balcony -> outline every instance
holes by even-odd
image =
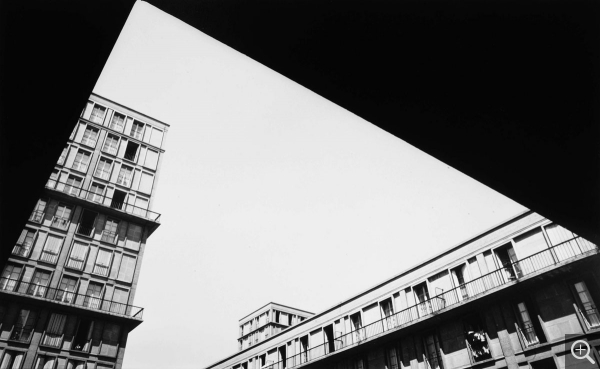
[[[131,305],[104,299],[98,296],[92,295],[85,295],[62,289],[51,288],[37,284],[32,283],[20,282],[18,280],[7,278],[0,278],[0,292],[36,297],[42,299],[53,302],[112,313],[123,316],[141,320],[143,315],[143,308]]]
[[[153,222],[159,223],[160,215],[161,214],[134,205],[122,202],[113,201],[113,198],[71,186],[63,182],[56,182],[54,185],[47,183],[46,188],[61,192],[71,197],[85,200],[88,202],[98,204],[110,208],[146,219]],[[43,219],[43,214],[39,216]]]
[[[552,247],[507,265],[497,270],[430,298],[368,325],[355,329],[349,333],[343,334],[337,334],[334,340],[309,349],[286,359],[286,363],[280,361],[271,365],[275,369],[291,368],[325,356],[342,349],[361,344],[370,339],[415,323],[420,320],[434,316],[446,308],[473,300],[497,288],[513,282],[517,282],[533,274],[558,265],[573,261],[580,256],[590,256],[598,253],[598,247],[590,242],[579,237],[575,237]],[[526,348],[539,344],[538,339],[532,326],[519,327],[519,335]],[[591,307],[580,313],[590,328],[600,327],[600,315],[595,307]]]

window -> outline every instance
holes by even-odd
[[[144,163],[144,166],[151,169],[156,170],[158,161],[159,153],[155,151],[148,149],[146,155]]]
[[[123,210],[126,196],[125,192],[119,190],[115,190],[113,194],[113,198],[112,198],[110,206],[111,208],[115,208],[121,210]]]
[[[103,121],[106,110],[107,109],[103,107],[97,104],[96,104],[91,112],[90,121],[101,124]]]
[[[129,225],[126,238],[125,247],[130,249],[139,250],[139,246],[141,241],[142,229],[142,227],[138,225],[133,224],[129,224]]]
[[[443,369],[439,344],[436,334],[429,334],[424,338],[424,342],[426,357],[426,361],[430,364],[426,367],[433,369]]]
[[[399,369],[399,363],[396,348],[392,347],[386,349],[386,359],[389,369]]]
[[[124,156],[124,158],[131,161],[135,161],[136,160],[139,149],[139,145],[135,142],[129,141],[127,144]]]
[[[66,160],[69,148],[68,144],[63,150],[61,154],[57,163],[59,165],[64,165],[65,161]]]
[[[600,318],[598,310],[586,285],[584,281],[581,281],[574,284],[575,289],[577,294],[581,314],[583,317],[588,329],[593,328],[600,327]]]
[[[22,271],[22,265],[8,264],[5,268],[0,279],[0,289],[8,291],[15,291]]]
[[[80,149],[77,153],[74,160],[73,164],[70,169],[76,170],[80,172],[87,172],[89,164],[91,157],[91,153]]]
[[[93,269],[93,273],[103,276],[108,276],[111,262],[112,261],[113,253],[110,251],[102,249],[99,249],[95,264]]]
[[[111,134],[107,134],[104,144],[102,148],[102,151],[111,155],[117,155],[119,142],[119,137],[115,135]]]
[[[3,355],[1,365],[0,363],[0,368],[5,369],[20,369],[24,359],[25,354],[21,352],[18,352],[6,350]]]
[[[412,288],[416,299],[419,306],[419,313],[421,317],[428,314],[432,311],[429,303],[429,296],[427,287],[426,282],[424,282]]]
[[[85,265],[85,261],[89,248],[90,247],[86,244],[78,242],[74,242],[71,252],[67,261],[66,266],[67,267],[78,270],[82,270]]]
[[[116,220],[108,218],[105,224],[104,231],[103,229],[102,234],[101,241],[102,241],[114,244],[116,242],[117,238],[117,230],[119,222]]]
[[[521,325],[520,329],[523,340],[526,347],[532,346],[540,342],[539,341],[537,336],[527,308],[524,302],[519,302],[517,306],[520,324]]]
[[[59,176],[60,171],[58,169],[54,169],[51,174],[51,175],[46,184],[46,187],[54,189],[56,186]]]
[[[102,203],[104,198],[104,192],[106,187],[104,185],[94,182],[90,185],[90,190],[89,190],[87,198],[89,201]]]
[[[66,184],[64,185],[63,192],[64,192],[71,195],[78,196],[79,194],[83,179],[79,177],[73,175],[69,175]]]
[[[89,352],[93,329],[94,325],[94,321],[88,319],[82,318],[79,322],[78,328],[76,333],[72,342],[71,349],[74,350],[86,352]]]
[[[118,274],[117,279],[127,282],[132,282],[133,277],[136,265],[136,259],[135,257],[123,254]]]
[[[33,246],[34,241],[36,233],[34,229],[25,228],[22,232],[17,242],[12,251],[12,254],[23,257],[28,257]]]
[[[364,338],[362,332],[364,331],[360,328],[362,327],[362,322],[360,312],[358,312],[350,316],[351,326],[351,331],[353,332],[353,336],[354,342],[358,342]]]
[[[393,315],[394,313],[391,299],[386,299],[380,303],[383,314],[383,315],[386,319],[384,323],[385,329],[391,329],[396,326],[395,325],[395,319]]]
[[[59,204],[55,213],[52,220],[52,225],[53,227],[65,230],[68,228],[69,223],[72,210],[70,206],[63,204]]]
[[[56,293],[55,299],[62,302],[69,303],[73,303],[76,291],[78,279],[74,277],[68,276],[63,276],[63,278]]]
[[[120,327],[118,324],[110,323],[106,323],[104,327],[99,355],[112,357],[116,356],[119,344],[120,332]]]
[[[132,182],[133,172],[133,168],[123,165],[120,170],[117,180],[117,184],[119,184],[126,187],[130,187]]]
[[[87,126],[85,131],[81,140],[81,144],[92,147],[95,147],[97,142],[98,134],[99,130],[93,127],[89,126]]]
[[[121,114],[115,112],[110,123],[109,128],[119,132],[123,132],[124,124],[125,120],[125,116]]]
[[[464,319],[464,326],[465,338],[472,357],[475,362],[491,358],[491,354],[482,322],[477,315],[474,315]]]
[[[69,359],[67,363],[67,365],[66,369],[86,369],[86,363],[83,361],[81,361]]]
[[[52,264],[54,264],[57,262],[61,246],[62,246],[63,238],[52,234],[48,234],[44,247],[40,255],[39,260],[40,261]]]
[[[94,176],[108,181],[110,178],[112,167],[113,161],[109,159],[102,157],[98,160],[98,161],[95,172],[94,171]]]
[[[94,225],[96,218],[98,214],[95,212],[90,211],[86,209],[83,209],[83,213],[81,217],[80,222],[77,228],[77,233],[88,237],[92,237],[94,233]]]
[[[127,313],[127,305],[129,293],[127,290],[119,288],[115,288],[113,295],[112,302],[110,302],[110,306],[109,310],[112,312],[124,315]]]
[[[44,199],[39,199],[37,203],[35,208],[30,217],[30,221],[35,222],[40,224],[43,219],[44,213],[47,203],[48,202]]]
[[[155,128],[153,129],[152,130],[152,135],[150,139],[150,144],[156,146],[156,147],[160,147],[162,143],[163,133],[164,132]]]
[[[100,307],[101,299],[102,299],[103,285],[99,283],[94,282],[90,282],[87,289],[86,294],[84,301],[84,306],[87,307],[97,309]]]
[[[62,341],[64,328],[67,316],[63,314],[52,313],[49,320],[42,340],[41,345],[53,347],[60,348]]]
[[[136,139],[142,140],[144,128],[144,124],[140,122],[136,121],[134,121],[130,134],[130,136],[131,136]]]
[[[135,207],[133,213],[140,216],[145,217],[147,216],[148,201],[149,200],[138,196],[135,200]]]
[[[37,312],[33,311],[29,309],[21,309],[19,312],[16,323],[14,325],[10,335],[10,340],[22,342],[29,342],[32,336],[35,323],[37,316]]]
[[[34,369],[55,369],[56,357],[44,356],[39,355],[37,359],[35,365]]]
[[[45,296],[50,280],[51,273],[47,271],[37,269],[34,273],[32,280],[29,284],[29,286],[26,292],[29,295],[40,297],[45,297]]]
[[[139,191],[143,192],[147,194],[151,194],[153,185],[154,177],[153,175],[148,173],[142,172],[141,179],[139,187]]]

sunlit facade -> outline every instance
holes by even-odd
[[[142,322],[143,308],[133,305],[147,239],[160,224],[160,214],[150,210],[161,164],[168,125],[93,93],[84,109],[38,201],[13,248],[7,264],[2,266],[0,278],[0,369],[58,368],[81,369],[119,369],[122,364],[128,333]]]
[[[376,369],[456,369],[473,367],[480,368],[590,368],[582,360],[571,366],[566,359],[570,343],[580,339],[589,342],[597,367],[600,344],[600,315],[596,304],[600,301],[600,259],[597,246],[535,213],[529,211],[452,248],[408,270],[275,335],[242,350],[208,367],[212,369],[289,369],[293,368]],[[409,254],[398,248],[396,256],[406,258]]]

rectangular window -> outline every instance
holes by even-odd
[[[34,229],[25,228],[22,232],[17,242],[17,243],[13,249],[12,254],[23,257],[28,257],[33,246],[34,241],[36,233]]]
[[[44,212],[46,208],[47,202],[45,199],[39,199],[37,203],[35,208],[30,217],[30,220],[37,223],[41,223],[43,219],[44,215]]]
[[[90,187],[87,198],[89,201],[102,203],[104,198],[105,186],[101,184],[94,182],[90,185]]]
[[[80,149],[77,153],[74,160],[73,164],[70,169],[76,170],[80,172],[87,172],[89,164],[91,157],[91,153]]]
[[[156,170],[158,161],[159,153],[155,151],[148,149],[146,155],[144,163],[144,166],[151,169]]]
[[[535,330],[528,311],[526,306],[524,302],[517,303],[517,305],[521,326],[520,328],[522,337],[524,341],[526,347],[532,346],[539,343]]]
[[[79,323],[79,325],[71,346],[71,349],[74,350],[86,352],[89,352],[93,329],[94,325],[93,321],[88,319],[82,318]]]
[[[42,340],[41,345],[57,348],[61,346],[63,335],[64,328],[66,321],[67,315],[52,313],[49,320]]]
[[[76,291],[78,279],[74,277],[67,276],[63,276],[63,278],[58,289],[56,293],[55,299],[62,302],[69,303],[73,303]]]
[[[153,127],[152,131],[152,135],[150,139],[150,144],[160,148],[162,143],[163,133],[164,132]]]
[[[114,244],[116,242],[117,238],[117,230],[119,222],[116,220],[108,218],[105,224],[105,225],[104,229],[102,233],[101,241],[102,241]]]
[[[106,323],[104,327],[102,338],[100,351],[99,355],[112,357],[116,356],[119,344],[120,332],[120,327],[118,324],[110,323]]]
[[[40,297],[45,297],[48,285],[49,285],[51,273],[47,271],[40,270],[36,270],[33,275],[32,281],[30,282],[26,293],[33,296]]]
[[[97,104],[95,104],[90,117],[90,121],[97,123],[102,123],[107,109]]]
[[[35,364],[35,369],[55,369],[56,357],[44,356],[38,356],[38,357]]]
[[[63,204],[59,204],[53,217],[52,222],[52,226],[59,229],[66,230],[68,227],[70,220],[72,209],[71,207]]]
[[[67,261],[66,266],[67,267],[78,270],[83,270],[83,269],[89,248],[88,244],[84,244],[79,242],[75,242],[72,249],[69,257]]]
[[[94,266],[93,273],[103,276],[108,276],[110,268],[110,264],[112,260],[113,254],[112,252],[104,249],[99,249],[97,258]]]
[[[117,155],[119,142],[119,137],[115,135],[109,134],[107,134],[104,144],[102,148],[102,151],[111,155]]]
[[[6,350],[3,355],[1,365],[0,363],[0,368],[5,369],[21,369],[24,359],[25,353],[13,351]]]
[[[441,354],[437,337],[435,334],[430,334],[425,337],[424,341],[426,356],[426,361],[430,364],[426,367],[433,369],[443,369],[442,361],[441,358]]]
[[[63,150],[61,154],[57,163],[59,165],[64,165],[65,161],[66,160],[69,148],[69,146],[66,146]]]
[[[95,147],[96,146],[99,130],[94,127],[88,126],[87,126],[85,131],[81,140],[81,144],[91,147]]]
[[[102,299],[103,285],[99,283],[94,282],[90,282],[87,289],[86,294],[84,301],[84,306],[87,307],[96,309],[100,308],[101,300]]]
[[[124,154],[124,158],[131,161],[136,161],[137,156],[139,151],[139,146],[136,142],[129,141],[127,144],[126,149]]]
[[[37,314],[36,312],[29,309],[21,309],[18,316],[10,336],[10,340],[22,342],[29,342],[32,336]]]
[[[135,257],[123,254],[117,278],[122,281],[128,282],[132,282],[135,269],[136,265],[136,259]]]
[[[112,312],[124,315],[127,313],[127,305],[129,293],[127,290],[119,288],[115,288],[109,310]]]
[[[125,119],[125,116],[121,114],[115,112],[112,118],[109,128],[119,132],[123,132]]]
[[[77,228],[77,234],[89,237],[92,237],[94,233],[94,224],[98,213],[90,211],[86,209],[83,209],[83,213],[80,220],[79,224]]]
[[[140,216],[145,217],[147,216],[148,201],[149,200],[138,196],[135,200],[135,207],[133,213]]]
[[[86,369],[86,365],[84,361],[81,361],[69,359],[67,363],[67,365],[66,369]]]
[[[144,124],[140,122],[136,121],[134,121],[130,134],[133,138],[137,139],[142,140],[144,129]]]
[[[40,261],[52,264],[54,264],[57,262],[61,246],[64,238],[50,234],[47,237],[44,247],[40,255],[39,260]]]
[[[94,176],[108,181],[110,178],[111,173],[112,169],[113,161],[109,159],[102,157],[98,160],[98,161],[95,172],[94,171]]]
[[[580,303],[581,311],[588,329],[593,328],[600,327],[600,318],[598,310],[586,285],[584,281],[581,281],[574,284],[575,289]]]
[[[130,249],[139,250],[139,246],[141,241],[142,229],[142,227],[138,225],[133,224],[129,224],[129,225],[126,238],[125,247]]]
[[[119,184],[126,187],[130,187],[132,182],[133,174],[133,168],[122,165],[117,180],[117,184]]]
[[[139,190],[140,191],[147,194],[151,194],[153,185],[154,177],[153,175],[148,173],[142,172]]]
[[[58,180],[60,171],[58,169],[54,169],[51,174],[51,175],[46,184],[46,187],[53,189],[55,188]]]
[[[73,175],[69,175],[66,183],[64,186],[63,192],[74,196],[78,196],[80,191],[80,190],[83,180],[81,177],[78,177]]]
[[[5,268],[0,279],[0,289],[8,291],[15,291],[22,271],[22,265],[7,264]]]

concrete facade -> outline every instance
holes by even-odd
[[[43,368],[48,369],[119,369],[122,364],[128,333],[142,322],[143,308],[133,305],[147,239],[160,224],[160,214],[150,210],[161,164],[168,125],[92,93],[44,189],[43,194],[25,225],[0,276],[0,368],[5,369]]]
[[[286,329],[301,322],[314,315],[313,313],[271,302],[239,320],[239,332],[238,345],[240,350],[245,349]]]
[[[583,362],[570,363],[566,358],[572,342],[580,338],[589,342],[598,369],[600,341],[600,316],[596,304],[600,299],[600,257],[597,246],[535,213],[528,211],[395,276],[292,327],[211,365],[209,369],[279,369],[299,367],[353,369],[457,369],[470,367],[487,368],[547,368],[584,367]]]

